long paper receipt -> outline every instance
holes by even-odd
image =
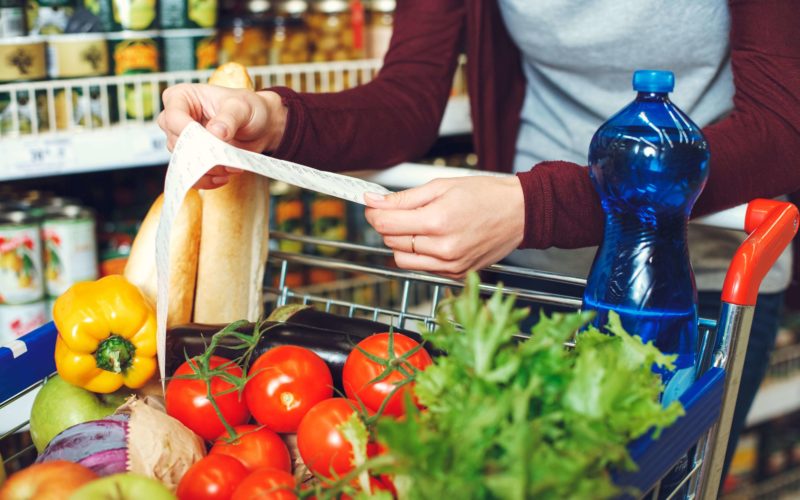
[[[179,137],[170,159],[165,182],[163,207],[157,230],[156,249],[157,283],[157,339],[158,359],[162,385],[165,378],[166,327],[169,295],[168,291],[169,275],[169,246],[173,222],[187,192],[204,174],[217,165],[235,167],[303,188],[358,203],[364,205],[364,194],[368,192],[385,194],[390,192],[385,187],[353,177],[318,170],[298,164],[239,149],[221,141],[194,121],[186,127]]]

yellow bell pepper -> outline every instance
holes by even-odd
[[[76,283],[55,301],[53,312],[54,322],[58,331],[55,349],[55,362],[58,373],[65,380],[75,385],[97,393],[111,393],[124,385],[130,388],[140,388],[153,376],[157,368],[156,355],[156,318],[153,308],[137,287],[120,275],[111,275],[92,282]]]

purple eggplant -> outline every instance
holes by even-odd
[[[54,438],[36,460],[37,463],[59,460],[64,460],[85,466],[92,470],[100,476],[106,476],[116,473],[127,472],[128,460],[128,446],[127,442],[129,415],[125,414],[111,415],[104,419],[86,422],[75,425],[64,430]]]

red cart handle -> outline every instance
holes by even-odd
[[[745,306],[755,306],[759,288],[764,277],[784,250],[791,242],[798,230],[798,221],[800,217],[797,207],[791,203],[765,199],[756,199],[748,204],[744,227],[749,235],[735,253],[725,278],[722,294],[722,301],[733,304]]]

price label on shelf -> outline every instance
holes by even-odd
[[[11,167],[22,175],[28,175],[42,172],[57,173],[75,161],[75,148],[70,138],[64,137],[62,138],[54,138],[29,142],[26,147],[12,149],[14,156],[11,161]]]

